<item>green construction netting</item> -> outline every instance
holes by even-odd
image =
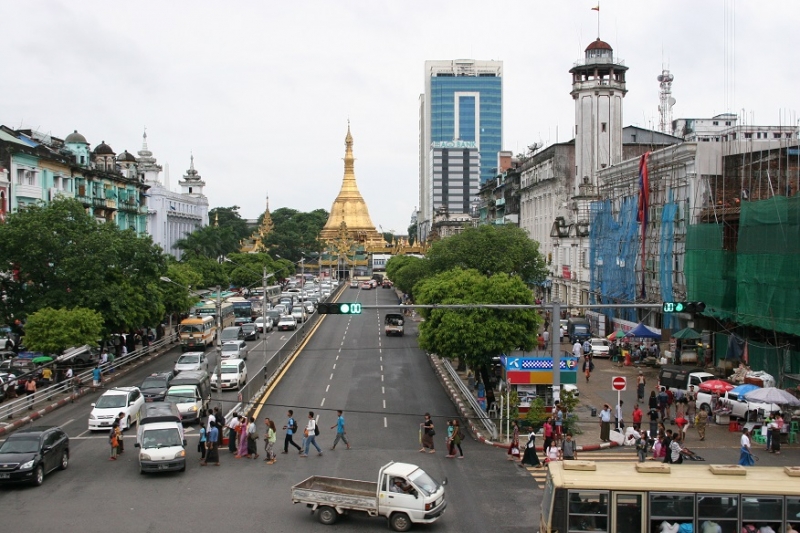
[[[800,336],[800,197],[790,198],[777,196],[773,199],[742,203],[736,252],[723,250],[723,224],[702,224],[689,226],[687,236],[685,270],[689,300],[706,302],[706,314],[721,319],[729,319],[738,323]]]
[[[749,359],[748,366],[755,371],[765,371],[776,379],[779,387],[785,387],[792,386],[793,382],[784,378],[789,374],[795,375],[800,374],[800,352],[792,350],[785,346],[778,347],[747,340]],[[715,365],[719,365],[725,358],[728,343],[729,335],[717,332],[714,336],[714,345]],[[731,366],[736,367],[739,362],[734,362]]]

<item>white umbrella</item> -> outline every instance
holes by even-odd
[[[787,391],[774,387],[767,387],[754,390],[745,394],[745,398],[749,401],[761,402],[794,407],[800,406],[800,400],[799,400]]]

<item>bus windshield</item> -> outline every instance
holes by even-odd
[[[179,329],[180,333],[203,333],[203,324],[192,324],[186,325],[182,324]]]

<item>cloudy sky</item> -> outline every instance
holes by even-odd
[[[322,0],[288,1],[58,1],[0,2],[3,47],[0,80],[0,124],[34,128],[62,138],[76,128],[95,146],[104,140],[118,152],[139,150],[146,125],[149,147],[162,165],[168,165],[173,190],[193,155],[212,207],[238,205],[245,219],[261,215],[268,192],[271,208],[329,209],[341,185],[346,121],[352,122],[358,184],[376,226],[404,234],[418,201],[418,97],[423,88],[423,64],[426,59],[474,58],[504,60],[504,148],[519,153],[532,143],[569,140],[574,113],[568,71],[597,33],[596,0],[523,1],[483,0],[436,1]],[[749,2],[729,0],[601,0],[600,33],[629,68],[624,123],[654,128],[658,123],[658,75],[666,63],[673,73],[674,117],[701,117],[728,111],[746,115],[748,123],[777,124],[798,112],[797,29],[800,25],[800,5],[794,0]]]

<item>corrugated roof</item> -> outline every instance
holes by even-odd
[[[0,130],[0,140],[13,143],[19,144],[25,146],[35,146],[22,141],[19,139],[9,134],[4,131]]]

